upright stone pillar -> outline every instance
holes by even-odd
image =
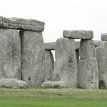
[[[19,32],[17,30],[9,29],[0,28],[0,78],[12,78],[21,79],[21,52],[20,39]]]
[[[53,77],[52,71],[54,70],[54,60],[52,52],[49,50],[45,50],[45,80],[54,80],[52,79]]]
[[[97,50],[98,56],[98,65],[99,69],[98,67],[99,73],[99,88],[103,89],[107,89],[107,34],[102,34],[101,36],[102,42],[100,46],[99,46]]]
[[[99,83],[98,78],[98,66],[96,57],[96,53],[94,45],[91,39],[93,38],[93,32],[91,31],[86,31],[82,30],[78,31],[79,30],[76,30],[72,31],[64,31],[64,34],[67,34],[63,37],[67,37],[77,39],[82,39],[80,43],[80,58],[78,68],[78,83],[79,87],[84,88],[98,88],[98,84],[99,86],[98,81]]]
[[[23,31],[21,36],[22,42],[22,70],[23,80],[30,84],[31,85],[40,85],[44,80],[44,63],[45,53],[44,55],[45,51],[44,44],[42,34],[42,32],[30,31]]]
[[[69,88],[76,88],[77,86],[77,65],[76,58],[75,47],[75,43],[74,39],[62,38],[61,38],[57,40],[56,45],[55,53],[56,59],[53,73],[53,77],[54,81],[51,81],[45,82],[41,85],[45,87],[46,86],[58,87]]]

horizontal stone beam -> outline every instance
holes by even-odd
[[[103,41],[107,41],[107,33],[102,33],[101,36],[101,40]]]
[[[45,43],[45,50],[55,50],[56,44],[56,42],[48,42],[50,43]],[[75,43],[75,49],[79,49],[80,47],[80,42],[78,41],[76,42]]]
[[[93,37],[93,31],[79,30],[64,30],[63,33],[63,37],[66,38],[79,39],[92,39]]]
[[[25,30],[36,31],[40,32],[44,30],[44,24],[46,23],[42,22],[36,20],[30,19],[14,18],[7,18],[0,16],[0,27],[3,28],[8,28],[21,30]]]
[[[48,50],[55,50],[56,42],[48,42],[50,43],[45,43],[45,49]]]

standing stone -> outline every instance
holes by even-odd
[[[95,48],[93,44],[92,40],[81,40],[80,47],[80,59],[78,69],[79,67],[78,76],[78,82],[80,87],[83,88],[87,89],[94,88],[98,88],[99,83],[98,79],[99,81],[98,76],[98,66],[96,57],[96,53]]]
[[[53,55],[51,51],[45,50],[45,80],[52,80],[52,72],[54,69],[54,60]]]
[[[103,41],[107,41],[107,33],[102,33],[101,36],[101,40]]]
[[[48,85],[53,87],[55,86],[67,88],[73,88],[77,87],[77,65],[76,58],[75,47],[75,43],[74,39],[61,38],[57,40],[56,45],[55,55],[56,59],[53,73],[53,77],[54,81],[52,83],[51,81],[43,83],[42,85],[43,87],[48,86]]]
[[[97,51],[98,55],[98,64],[99,70],[98,68],[99,72],[99,84],[100,88],[105,89],[107,89],[107,41],[103,41],[101,45],[100,46]]]
[[[31,85],[40,85],[44,80],[44,64],[45,50],[43,40],[42,34],[41,32],[27,31],[23,31],[21,35],[22,43],[22,70],[23,80],[30,84]]]
[[[21,52],[20,39],[19,32],[17,30],[7,29],[2,29],[1,27],[0,32],[0,78],[12,78],[21,79]]]

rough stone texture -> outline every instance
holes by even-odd
[[[44,66],[45,50],[43,40],[42,33],[40,32],[27,31],[23,31],[21,34],[22,44],[22,51],[23,49],[22,54],[22,72],[23,80],[30,84],[31,85],[40,85],[44,80]]]
[[[44,23],[36,20],[31,19],[27,19],[15,18],[7,18],[0,16],[0,27],[7,28],[17,29],[22,30],[28,30],[39,31],[43,31],[44,29]]]
[[[107,89],[107,41],[103,41],[99,48],[97,49],[98,57],[98,64],[99,70],[98,68],[99,72],[99,82],[100,80],[99,84],[100,88],[102,88]]]
[[[13,88],[27,88],[28,86],[29,85],[25,82],[20,80],[14,79],[0,79],[0,87]]]
[[[52,72],[54,69],[54,60],[53,55],[51,51],[45,50],[45,80],[52,80],[53,75]]]
[[[45,50],[55,50],[56,42],[48,42],[50,43],[45,43]]]
[[[101,40],[103,41],[107,41],[107,33],[102,33],[101,36]]]
[[[92,41],[90,40],[81,40],[80,47],[80,58],[78,68],[78,81],[79,87],[87,89],[91,89],[98,88],[99,84],[97,83],[99,83],[98,72],[98,65],[96,57],[96,51]]]
[[[92,39],[93,37],[93,31],[79,30],[64,30],[63,33],[63,37],[66,38],[79,39]]]
[[[81,42],[77,41],[75,43],[75,49],[79,49],[80,47],[80,43]]]
[[[49,86],[52,86],[52,88],[54,83],[56,87],[57,84],[58,87],[62,87],[62,83],[64,84],[63,87],[68,88],[76,88],[77,86],[77,64],[76,60],[75,45],[75,41],[72,39],[68,40],[70,39],[65,38],[61,38],[57,40],[56,45],[56,52],[55,54],[56,58],[53,74],[53,80],[55,81],[51,82],[46,82],[42,84],[44,86],[45,83],[46,87],[49,83]]]
[[[100,40],[93,40],[93,43],[95,47],[99,47],[101,45],[102,41]]]
[[[17,30],[7,29],[0,29],[0,78],[14,78],[21,79],[21,52],[20,39],[19,32]]]
[[[41,87],[50,88],[48,87],[57,88],[65,88],[66,84],[64,81],[48,81],[44,82],[41,86]]]

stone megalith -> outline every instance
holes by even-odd
[[[77,65],[76,58],[75,47],[75,43],[74,39],[61,38],[57,40],[56,44],[55,55],[56,59],[54,67],[53,76],[53,80],[55,81],[51,81],[45,82],[42,84],[43,87],[48,86],[56,87],[55,86],[66,88],[76,88],[77,86]]]
[[[94,46],[92,40],[81,40],[80,47],[80,58],[78,68],[78,81],[79,87],[87,89],[91,89],[98,88],[99,84],[98,71],[98,63],[96,57],[96,51]]]
[[[106,34],[102,34],[101,39],[103,40],[100,46],[99,46],[97,50],[98,56],[98,63],[99,77],[99,88],[106,89],[107,89],[107,35]]]
[[[54,60],[52,52],[48,50],[45,50],[45,80],[52,80],[53,75],[52,72],[54,69]]]
[[[22,31],[21,34],[22,50],[22,76],[23,80],[31,85],[40,85],[44,80],[44,72],[45,72],[44,68],[44,64],[45,52],[44,43],[43,39],[42,32],[28,31]]]
[[[0,78],[12,78],[21,79],[21,52],[20,39],[19,32],[17,30],[9,29],[0,28]]]

